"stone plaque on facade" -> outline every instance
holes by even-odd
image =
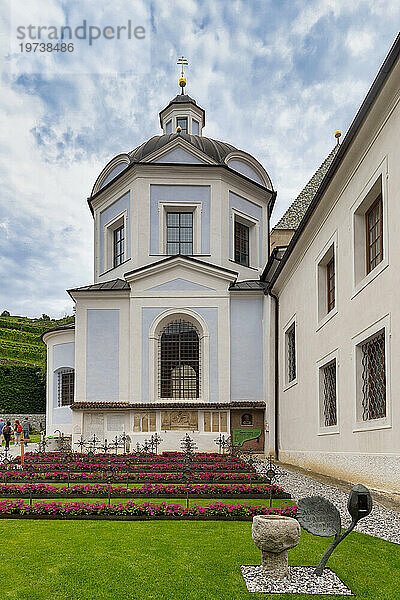
[[[161,429],[165,431],[172,430],[198,430],[198,411],[184,411],[162,411],[161,416]]]
[[[95,434],[98,438],[103,439],[104,435],[104,413],[84,413],[84,437],[86,438],[91,437]]]
[[[124,414],[116,413],[114,414],[109,414],[107,417],[107,430],[110,431],[116,431],[121,432],[125,431],[126,425],[126,415]]]

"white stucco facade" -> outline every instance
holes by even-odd
[[[372,487],[400,492],[400,404],[397,391],[399,387],[400,313],[398,298],[400,265],[399,244],[400,200],[399,141],[400,133],[400,66],[397,62],[343,158],[272,288],[279,301],[279,422],[278,443],[280,460],[353,482],[361,482]],[[363,412],[362,401],[363,371],[361,345],[379,333],[384,341],[385,398],[380,398],[382,417],[372,418]],[[383,258],[368,274],[366,267],[366,248],[365,215],[369,205],[380,192],[382,196],[382,216]],[[322,407],[324,391],[321,387],[321,368],[330,364],[336,367],[337,424],[325,427]],[[335,307],[328,312],[326,305],[326,264],[323,259],[331,250],[335,263]],[[287,381],[288,356],[285,335],[292,322],[296,326],[296,377],[291,383]],[[273,361],[274,345],[272,337],[269,344],[269,355]],[[271,363],[268,381],[273,382],[273,367]]]
[[[237,441],[242,435],[245,447],[273,454],[282,461],[378,489],[400,492],[400,403],[397,397],[400,347],[399,272],[400,175],[398,141],[400,137],[400,75],[398,42],[389,54],[364,103],[337,152],[331,154],[332,162],[286,250],[278,247],[269,254],[269,220],[276,196],[268,172],[252,157],[226,143],[203,137],[205,114],[189,96],[178,96],[159,114],[163,135],[155,136],[131,152],[115,156],[99,174],[88,201],[94,221],[94,283],[69,291],[76,305],[75,328],[60,328],[43,336],[48,348],[47,433],[59,430],[73,435],[73,444],[94,434],[103,441],[128,432],[134,446],[157,432],[163,439],[161,450],[179,450],[182,437],[188,431],[201,451],[216,451],[215,440],[220,434]],[[179,323],[195,338],[195,357],[179,363],[181,379],[192,372],[188,393],[176,392],[176,363],[165,371],[169,345],[163,346],[168,326]],[[190,215],[190,252],[171,251],[171,247],[186,248],[170,240],[169,214]],[[379,237],[379,255],[371,264],[367,223],[373,207],[378,223],[373,234]],[[63,390],[61,373],[74,367],[73,403],[61,406],[69,388]],[[122,260],[116,262],[116,230],[124,233]],[[173,131],[181,117],[187,117],[188,134]],[[199,122],[199,135],[193,133],[193,119]],[[165,388],[165,372],[171,380]]]
[[[114,157],[96,180],[89,202],[94,220],[94,284],[68,291],[76,304],[75,331],[57,330],[45,336],[49,355],[48,388],[48,434],[57,429],[73,435],[73,445],[82,436],[87,439],[95,433],[98,438],[110,440],[124,431],[131,436],[133,444],[141,443],[156,432],[163,438],[163,450],[179,450],[182,436],[189,431],[200,450],[216,451],[215,439],[220,433],[227,438],[239,430],[250,438],[245,443],[262,452],[265,446],[265,389],[263,379],[263,323],[264,287],[259,278],[268,257],[269,213],[275,196],[266,170],[252,157],[227,144],[202,137],[202,110],[189,99],[186,106],[180,97],[159,114],[164,134],[154,138],[131,153]],[[199,361],[196,374],[196,393],[162,393],[160,347],[162,334],[169,324],[180,321],[197,331]],[[52,366],[52,347],[68,336],[74,341],[74,402],[72,407],[57,407],[63,401],[58,372]],[[170,213],[191,215],[191,252],[173,253],[168,245],[167,219]],[[237,261],[235,239],[237,222],[243,225],[248,235],[245,260]],[[165,134],[166,122],[184,116],[189,120],[189,134]],[[123,261],[115,265],[115,229],[124,230]],[[193,118],[200,122],[199,136],[191,135]],[[56,414],[69,413],[69,423],[61,423]],[[251,286],[242,288],[237,283],[250,280]]]

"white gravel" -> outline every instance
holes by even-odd
[[[289,577],[281,580],[278,580],[263,576],[261,566],[241,566],[242,574],[249,592],[273,593],[280,594],[285,593],[308,594],[317,595],[315,594],[343,595],[350,596],[354,595],[348,587],[339,579],[335,573],[328,568],[325,568],[322,576],[316,576],[314,573],[314,567],[289,567]]]
[[[275,466],[274,468],[280,473],[275,483],[282,487],[291,494],[294,501],[297,501],[302,498],[311,496],[320,495],[324,497],[334,504],[341,513],[342,527],[346,527],[351,523],[351,518],[347,510],[347,502],[349,494],[335,487],[325,484],[305,475]],[[372,511],[368,516],[359,521],[354,530],[394,543],[400,544],[400,513],[388,509],[374,503]],[[262,467],[256,466],[257,470],[266,470],[266,461],[259,461],[264,463]]]

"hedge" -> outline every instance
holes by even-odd
[[[44,413],[46,405],[45,380],[44,370],[42,368],[33,366],[7,365],[0,365],[0,413],[7,414],[7,413],[14,414]]]

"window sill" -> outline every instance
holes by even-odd
[[[114,266],[99,274],[99,278],[100,277],[107,274],[115,269],[116,269],[125,264],[131,260],[131,258],[132,257],[128,258],[122,262],[117,266],[114,267]]]
[[[368,421],[362,422],[356,422],[353,426],[353,430],[352,428],[353,433],[386,429],[390,429],[393,427],[386,417],[385,419],[376,419]]]
[[[316,331],[318,331],[329,321],[338,313],[338,311],[337,307],[334,307],[331,311],[324,316],[318,323],[317,328],[316,326]]]
[[[298,380],[297,378],[295,379],[289,383],[286,384],[283,388],[283,390],[284,392],[288,390],[294,386],[298,384]]]
[[[231,262],[242,267],[256,271],[260,270],[259,269],[258,267],[248,266],[250,265],[243,265],[243,264],[232,259],[229,259],[229,262]]]
[[[334,426],[330,427],[320,428],[320,429],[317,435],[320,436],[332,435],[336,435],[340,433],[339,428],[338,426]]]
[[[355,297],[368,285],[383,271],[389,266],[388,259],[384,260],[377,266],[367,275],[354,286],[352,294],[350,298],[352,299]]]

